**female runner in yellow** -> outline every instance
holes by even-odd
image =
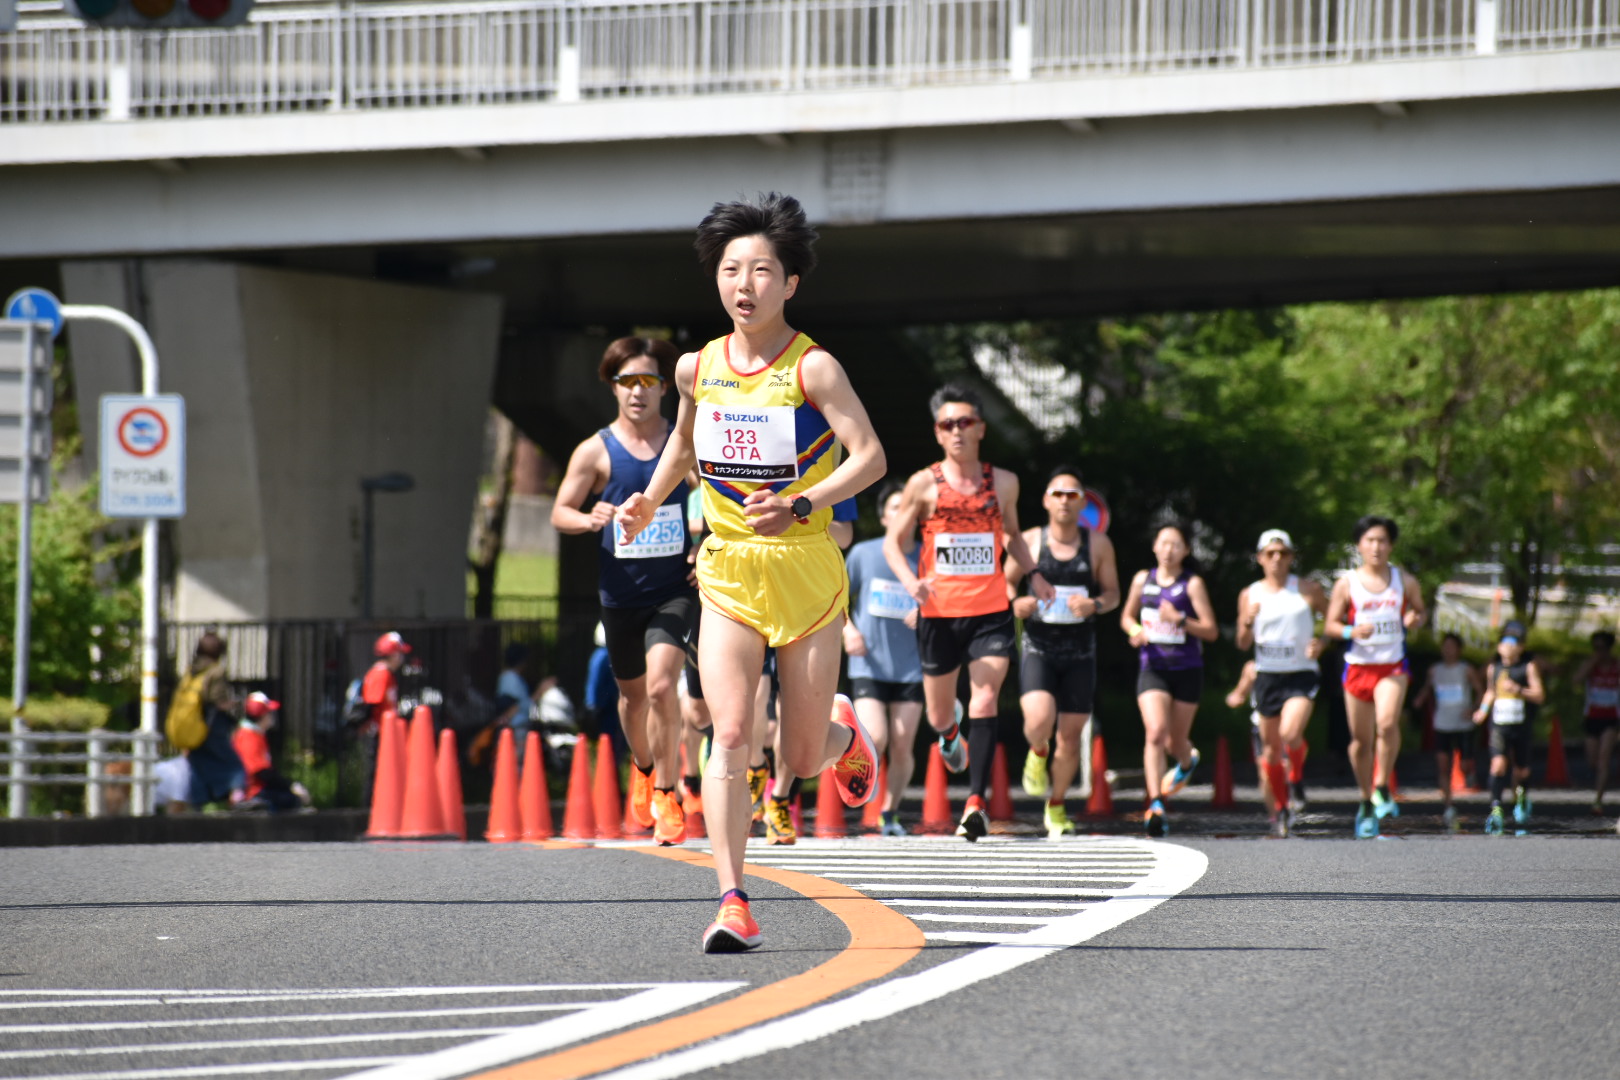
[[[785,321],[784,306],[813,267],[815,234],[796,199],[773,193],[755,202],[718,203],[698,227],[695,244],[703,268],[713,277],[735,331],[679,359],[675,380],[681,394],[678,416],[647,490],[624,501],[616,515],[629,538],[649,523],[657,507],[695,465],[702,480],[704,513],[712,531],[699,552],[697,574],[703,607],[698,665],[714,726],[702,796],[722,892],[720,913],[703,937],[704,952],[742,951],[761,942],[743,887],[743,866],[752,802],[746,780],[755,694],[767,645],[775,647],[779,679],[780,753],[793,774],[813,777],[832,765],[845,803],[860,806],[875,792],[875,754],[847,699],[835,699],[848,588],[842,553],[827,532],[833,506],[874,484],[886,470],[884,452],[840,363]]]

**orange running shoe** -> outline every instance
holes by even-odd
[[[703,805],[701,791],[693,791],[689,789],[685,789],[683,784],[683,793],[681,804],[684,814],[689,817],[695,814],[703,814]]]
[[[630,760],[630,810],[633,817],[642,829],[654,827],[654,817],[652,805],[653,793],[653,775],[641,771],[631,755]]]
[[[702,946],[704,953],[729,953],[742,952],[758,946],[763,939],[758,926],[751,916],[747,901],[735,896],[731,896],[722,901],[718,916],[703,934]]]
[[[832,721],[851,729],[853,737],[848,748],[834,766],[834,776],[843,802],[850,807],[860,807],[872,798],[877,788],[877,757],[874,746],[857,717],[850,699],[839,693],[835,698]]]
[[[652,797],[652,816],[654,820],[654,839],[660,846],[671,846],[683,843],[687,839],[686,820],[680,801],[673,792],[654,790]]]

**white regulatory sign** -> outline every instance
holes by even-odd
[[[103,395],[100,404],[100,476],[102,513],[109,517],[176,518],[185,514],[185,417],[183,397],[176,395],[144,396],[134,395]]]

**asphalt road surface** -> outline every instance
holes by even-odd
[[[1419,836],[1378,842],[1114,837],[1049,841],[1027,838],[802,841],[797,847],[751,850],[770,879],[749,882],[766,945],[744,956],[702,956],[696,940],[714,911],[713,870],[624,848],[548,849],[514,845],[265,845],[10,849],[0,854],[0,1077],[370,1077],[393,1080],[488,1076],[517,1080],[601,1073],[618,1078],[1020,1077],[1613,1077],[1620,1073],[1620,840]],[[678,1050],[695,1029],[714,1037]]]

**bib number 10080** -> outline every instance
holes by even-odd
[[[993,574],[997,568],[995,536],[989,532],[936,534],[934,548],[934,572],[943,576],[975,576]]]

